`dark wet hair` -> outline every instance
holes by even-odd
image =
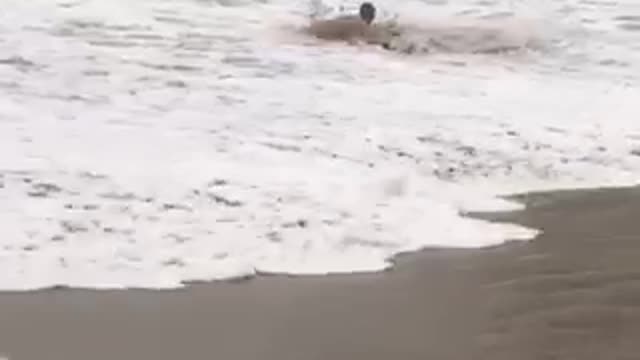
[[[368,24],[370,24],[375,18],[376,13],[376,9],[374,5],[369,2],[365,2],[361,4],[359,12],[360,16],[360,18]]]

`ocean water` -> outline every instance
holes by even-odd
[[[464,217],[467,211],[516,209],[520,206],[498,196],[531,190],[636,184],[640,174],[640,5],[637,1],[553,0],[492,1],[446,0],[376,0],[381,21],[393,19],[407,28],[396,51],[315,40],[300,31],[311,15],[322,18],[357,8],[358,2],[281,0],[8,0],[0,14],[0,266],[0,290],[28,290],[53,286],[104,288],[175,288],[190,282],[250,276],[260,273],[319,274],[379,271],[391,267],[393,255],[429,247],[480,247],[533,238],[538,231],[509,224],[489,223]],[[409,55],[399,50],[407,46],[422,50]],[[490,51],[501,46],[513,49],[507,52]],[[434,39],[447,46],[433,48]]]

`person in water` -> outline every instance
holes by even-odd
[[[387,42],[383,29],[375,28],[372,24],[376,16],[376,8],[371,2],[363,2],[360,7],[358,15],[344,15],[333,19],[325,20],[317,20],[312,22],[308,29],[311,34],[318,38],[326,40],[342,41],[346,41],[351,43],[361,41],[382,45]]]

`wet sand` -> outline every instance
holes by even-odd
[[[230,360],[381,360],[470,359],[513,360],[580,359],[609,360],[638,359],[640,349],[640,259],[640,188],[531,194],[523,198],[530,206],[526,211],[504,214],[484,214],[483,218],[509,220],[545,230],[537,240],[478,250],[429,250],[399,258],[395,270],[380,274],[297,278],[273,276],[232,283],[199,284],[175,291],[118,291],[52,290],[23,294],[10,293],[0,294],[0,352],[13,360],[213,359]]]

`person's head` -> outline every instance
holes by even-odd
[[[371,24],[374,19],[376,14],[376,10],[373,4],[369,2],[365,2],[361,4],[359,12],[360,16],[361,19],[368,24]]]

